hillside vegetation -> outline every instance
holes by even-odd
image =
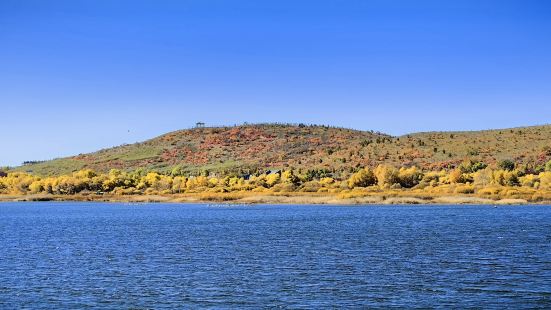
[[[348,170],[353,160],[354,165],[362,162],[355,156],[351,156],[351,152],[365,141],[375,142],[393,138],[383,134],[322,126],[286,125],[267,124],[230,127],[198,128],[172,132],[144,142],[105,149],[98,152],[22,166],[18,170],[40,175],[56,175],[69,173],[81,169],[90,169],[100,172],[107,172],[111,169],[119,169],[127,171],[138,169],[152,170],[160,172],[170,172],[175,168],[186,174],[203,174],[207,172],[211,174],[254,173],[271,168],[293,167],[297,169],[329,169],[336,172]]]
[[[544,126],[473,132],[421,133],[395,137],[378,133],[320,126],[254,125],[234,127],[193,129],[173,132],[142,143],[117,147],[74,157],[44,162],[30,162],[19,168],[0,173],[0,200],[29,195],[33,199],[52,199],[57,196],[88,200],[117,200],[123,197],[160,197],[174,201],[202,200],[256,202],[377,203],[425,202],[492,203],[497,201],[545,203],[551,201],[551,126]]]
[[[530,169],[541,168],[551,157],[551,125],[497,130],[458,132],[437,132],[417,133],[396,137],[380,133],[322,126],[262,124],[231,127],[199,128],[172,132],[144,142],[106,149],[93,153],[43,162],[31,163],[14,169],[42,176],[61,175],[84,169],[105,173],[112,169],[131,171],[138,169],[163,173],[171,173],[175,170],[182,175],[238,175],[253,174],[270,169],[294,169],[301,172],[308,170],[322,171],[336,178],[345,177],[361,167],[375,167],[382,164],[404,167],[416,166],[423,170],[435,170],[456,168],[464,160],[479,161],[491,166],[503,160],[510,160],[517,164],[528,165]]]

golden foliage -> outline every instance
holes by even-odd
[[[373,185],[377,183],[377,178],[376,178],[374,173],[369,169],[368,168],[364,168],[353,174],[352,175],[348,180],[348,187],[350,188],[361,187],[367,187]]]
[[[377,181],[380,187],[388,187],[399,182],[399,178],[398,176],[399,172],[395,167],[388,165],[380,165],[375,169],[374,173],[377,179]]]
[[[185,176],[180,174],[136,171],[130,172],[114,169],[105,174],[99,174],[91,170],[82,170],[66,175],[43,178],[20,172],[12,172],[0,178],[0,194],[9,195],[43,194],[62,195],[75,195],[80,193],[120,195],[147,195],[245,193],[260,193],[269,194],[302,193],[326,195],[339,194],[348,198],[381,195],[391,197],[405,193],[413,194],[417,197],[430,197],[463,195],[495,199],[524,199],[530,201],[541,201],[551,196],[551,170],[528,175],[525,170],[494,170],[490,168],[472,169],[470,173],[468,169],[457,169],[434,171],[423,171],[417,167],[397,168],[387,165],[380,165],[373,170],[366,168],[361,168],[344,180],[321,174],[317,176],[301,174],[297,175],[290,169],[279,172],[246,176],[229,175],[225,176]]]

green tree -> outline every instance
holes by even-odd
[[[512,160],[506,159],[507,160],[503,160],[498,163],[498,167],[501,169],[505,170],[510,171],[514,170],[515,166],[515,164]]]
[[[458,169],[460,169],[462,173],[473,173],[486,168],[487,166],[488,165],[482,162],[478,162],[471,160],[467,160],[463,162],[462,162]]]

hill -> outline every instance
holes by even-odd
[[[115,147],[92,153],[42,162],[30,162],[14,169],[40,175],[60,175],[83,169],[90,169],[100,172],[106,172],[114,168],[128,171],[138,169],[168,172],[178,169],[180,174],[195,175],[207,171],[211,174],[251,173],[265,170],[291,167],[300,170],[324,171],[335,176],[346,175],[358,167],[373,166],[383,163],[399,166],[417,166],[426,170],[436,170],[455,167],[467,158],[491,165],[508,158],[519,164],[542,165],[551,158],[551,125],[495,130],[455,132],[436,132],[416,133],[395,137],[381,133],[323,126],[267,124],[228,127],[199,128],[176,131],[139,143]]]

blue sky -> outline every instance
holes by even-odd
[[[369,1],[258,1],[254,0],[140,1],[43,1],[1,0],[0,5],[0,85],[1,131],[0,165],[16,165],[25,160],[49,159],[147,139],[166,132],[192,126],[198,120],[211,124],[237,124],[245,122],[296,122],[327,124],[368,130],[373,129],[397,135],[413,131],[486,129],[549,123],[551,118],[551,4],[546,0]]]

